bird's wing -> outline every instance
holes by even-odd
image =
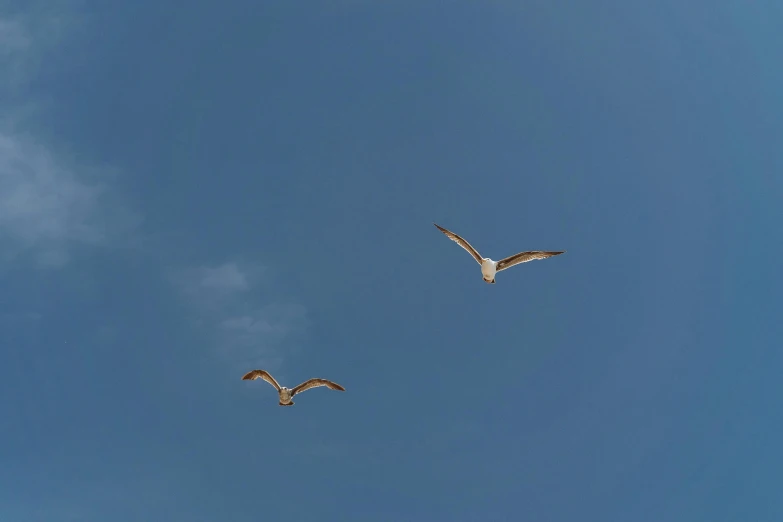
[[[480,254],[464,239],[458,235],[438,225],[433,223],[434,225],[450,239],[454,241],[470,253],[477,262],[481,265],[484,262]]]
[[[543,259],[562,254],[566,251],[528,251],[526,252],[522,252],[498,261],[496,268],[496,271],[501,271],[518,264],[539,259]]]
[[[256,369],[249,372],[242,377],[242,380],[248,380],[263,379],[274,387],[279,392],[281,388],[277,381],[267,372],[263,370]]]
[[[331,381],[324,379],[314,378],[306,381],[297,386],[292,389],[292,396],[312,388],[323,386],[325,386],[333,390],[344,391],[346,390],[340,385]]]

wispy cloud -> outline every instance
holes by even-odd
[[[29,70],[29,65],[24,63],[24,55],[29,53],[32,47],[32,37],[22,21],[17,19],[0,18],[0,69],[3,73],[0,82],[0,86],[7,90],[21,83],[26,77],[25,71]]]
[[[230,311],[241,312],[243,304],[249,301],[248,295],[259,280],[264,268],[238,262],[228,262],[215,266],[204,266],[189,268],[173,275],[172,279],[186,298],[189,304],[202,314],[211,316],[224,314]]]
[[[61,266],[68,261],[70,249],[76,244],[95,245],[114,241],[117,237],[129,232],[138,224],[138,217],[117,203],[116,198],[106,186],[96,183],[87,183],[55,158],[48,149],[23,135],[0,131],[0,237],[3,241],[6,258],[30,251],[40,266],[49,267]]]
[[[185,270],[175,276],[174,280],[187,300],[201,325],[211,329],[218,352],[229,361],[239,364],[257,363],[271,369],[279,368],[285,354],[293,348],[285,348],[286,343],[305,331],[308,325],[307,310],[297,303],[268,302],[263,304],[253,291],[258,287],[264,267],[228,262],[217,266],[204,266]]]
[[[228,262],[214,267],[205,266],[188,269],[176,277],[181,289],[186,293],[199,305],[210,305],[217,299],[235,298],[236,294],[248,291],[252,283],[260,272],[260,269],[243,266],[236,262]]]
[[[225,292],[246,291],[249,287],[248,278],[244,272],[239,269],[236,263],[226,263],[215,268],[203,267],[201,270],[200,284],[202,288],[216,291]]]
[[[289,304],[273,303],[244,313],[226,318],[220,321],[219,326],[224,338],[237,348],[241,348],[246,351],[265,346],[269,347],[277,346],[292,334],[302,331],[307,325],[307,318],[306,309],[298,304]]]
[[[0,88],[4,89],[6,94],[12,94],[18,89],[23,89],[27,82],[35,76],[43,66],[52,67],[56,65],[46,60],[48,51],[63,43],[64,36],[78,25],[78,18],[73,10],[69,10],[66,2],[61,2],[55,7],[52,3],[38,2],[38,6],[31,0],[28,4],[28,9],[13,16],[0,16],[0,68],[3,73],[0,77]]]
[[[28,252],[40,267],[59,267],[67,263],[75,245],[115,244],[140,223],[139,217],[124,207],[106,182],[111,170],[91,167],[69,161],[30,132],[19,131],[20,121],[25,119],[22,107],[28,108],[37,101],[27,97],[20,103],[20,87],[34,72],[37,63],[45,58],[45,52],[57,32],[52,28],[62,28],[62,18],[42,15],[0,19],[0,88],[5,96],[0,98],[13,101],[0,106],[4,119],[0,124],[0,237],[4,261]]]
[[[30,46],[31,42],[30,38],[26,29],[19,19],[4,19],[0,18],[0,49],[4,58],[10,56],[16,51],[23,50]]]

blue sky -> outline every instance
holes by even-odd
[[[783,416],[780,409],[783,180],[783,77],[780,3],[719,0],[594,2],[304,2],[226,1],[47,2],[0,2],[0,519],[12,521],[238,521],[311,518],[346,521],[492,521],[777,522],[783,519]],[[487,286],[471,257],[433,228],[433,221],[464,236],[485,255],[498,259],[525,249],[568,250],[564,256],[515,267]],[[266,368],[289,387],[311,377],[331,378],[348,388],[345,394],[318,388],[300,397],[295,408],[280,408],[271,386],[239,379],[252,368]]]

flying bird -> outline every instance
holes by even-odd
[[[279,397],[279,406],[292,406],[295,404],[292,400],[293,396],[309,389],[317,387],[324,386],[334,390],[345,391],[342,386],[326,379],[313,378],[306,381],[291,389],[285,387],[281,387],[275,379],[267,372],[263,370],[257,369],[249,372],[242,377],[242,380],[248,380],[263,379],[274,387],[278,391]]]
[[[562,254],[566,251],[528,251],[519,253],[498,261],[483,257],[464,239],[458,235],[436,224],[433,224],[450,239],[454,241],[471,254],[476,261],[481,265],[481,269],[484,281],[491,284],[495,284],[495,277],[496,273],[518,264],[538,259],[543,259]]]

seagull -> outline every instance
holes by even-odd
[[[342,386],[326,379],[313,378],[306,381],[291,389],[285,387],[281,387],[275,379],[267,372],[263,370],[257,369],[249,372],[242,377],[242,380],[249,380],[262,379],[274,386],[279,395],[279,406],[292,406],[296,403],[292,402],[292,397],[297,394],[312,388],[324,386],[334,390],[345,391]]]
[[[508,257],[499,261],[494,261],[489,258],[484,258],[464,239],[458,235],[434,223],[433,224],[450,239],[454,241],[471,254],[476,261],[481,265],[481,269],[484,281],[491,284],[495,284],[495,277],[496,273],[518,264],[538,259],[543,259],[562,254],[566,251],[528,251],[519,253]]]

